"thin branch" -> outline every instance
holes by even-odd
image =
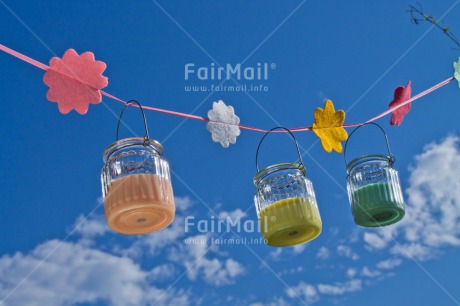
[[[455,48],[456,50],[460,50],[460,41],[457,38],[450,30],[447,26],[441,25],[437,20],[435,16],[424,13],[422,7],[420,3],[418,3],[417,6],[411,5],[409,5],[409,9],[408,11],[411,15],[411,22],[412,22],[417,25],[421,23],[422,22],[428,22],[432,24],[438,28],[458,46],[459,48]]]

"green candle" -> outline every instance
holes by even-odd
[[[379,227],[389,225],[397,222],[403,218],[405,211],[405,206],[400,186],[397,184],[379,183],[375,183],[364,186],[358,189],[352,193],[351,206],[354,218],[356,224],[366,227]]]

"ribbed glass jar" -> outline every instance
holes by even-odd
[[[290,246],[306,242],[312,240],[320,234],[322,228],[322,224],[312,184],[305,176],[305,168],[301,165],[294,163],[282,163],[270,166],[262,170],[255,176],[254,181],[256,188],[254,199],[256,208],[258,214],[260,227],[262,234],[265,239],[267,244],[273,246]]]
[[[105,163],[103,167],[101,177],[106,219],[110,228],[118,233],[127,234],[145,234],[163,229],[173,221],[175,213],[174,197],[170,177],[169,164],[163,156],[163,147],[156,140],[135,137],[119,140],[110,145],[103,153],[103,159]]]
[[[347,188],[355,223],[364,227],[380,227],[392,224],[402,219],[405,213],[405,206],[397,170],[392,167],[393,162],[393,158],[383,155],[374,154],[372,155],[366,155],[352,160],[347,166],[348,177],[347,178]]]

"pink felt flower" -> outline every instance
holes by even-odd
[[[46,72],[43,79],[44,83],[50,87],[47,93],[47,99],[52,102],[57,102],[59,110],[62,114],[68,114],[73,108],[80,114],[86,114],[90,103],[95,104],[99,103],[102,99],[100,89],[108,85],[108,79],[101,75],[106,68],[106,64],[101,61],[95,61],[93,52],[86,52],[79,55],[74,49],[68,49],[62,58],[54,57],[51,59],[49,68]]]
[[[409,81],[406,86],[407,87],[401,86],[397,87],[394,93],[394,98],[392,102],[390,102],[389,106],[390,108],[395,107],[400,104],[410,99],[411,93],[411,81]],[[392,116],[390,122],[391,125],[395,125],[400,126],[403,120],[405,115],[409,112],[411,107],[411,103],[409,103],[397,109],[392,112]]]

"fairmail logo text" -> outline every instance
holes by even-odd
[[[255,80],[259,81],[264,80],[268,80],[269,76],[269,71],[276,68],[276,64],[272,63],[258,63],[254,66],[243,66],[239,64],[232,65],[227,63],[226,65],[219,66],[212,62],[209,66],[198,66],[193,63],[187,63],[184,67],[184,72],[185,80],[199,80],[203,81],[210,80],[228,80],[232,79],[237,80],[246,80],[250,81]]]

